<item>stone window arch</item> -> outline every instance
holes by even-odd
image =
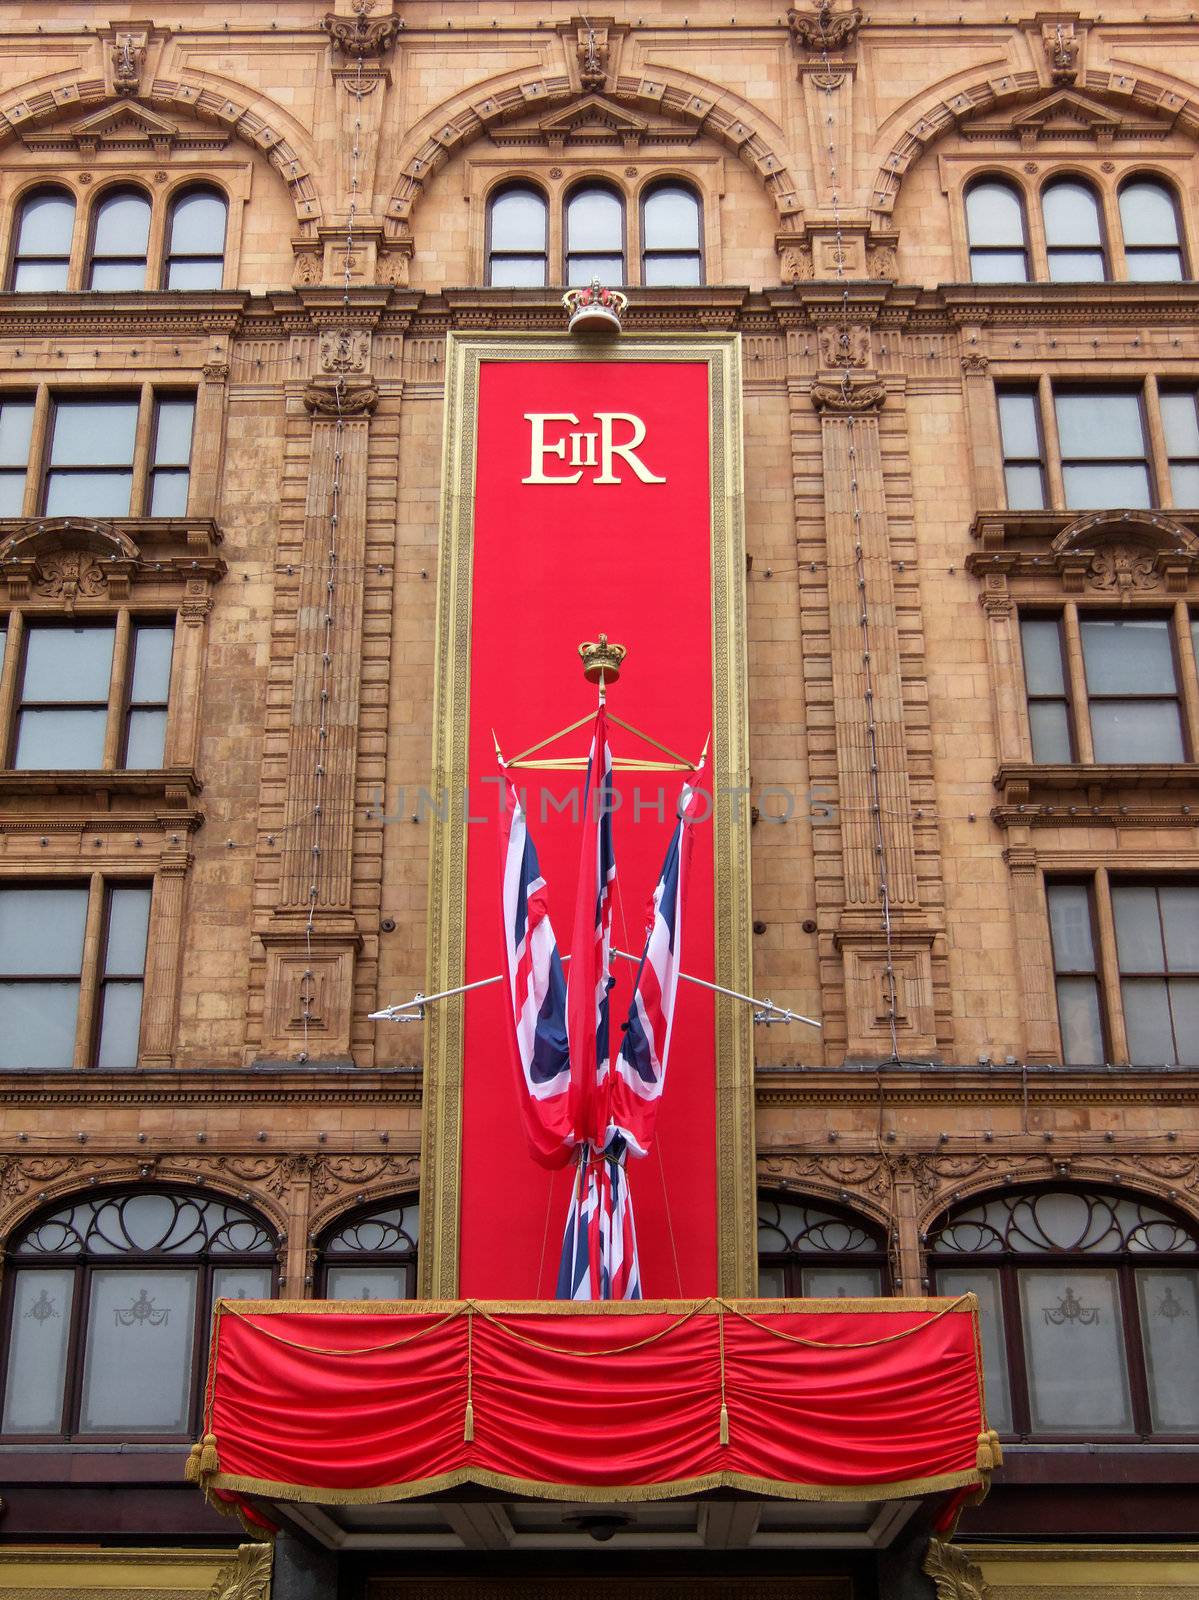
[[[420,1228],[419,1199],[415,1194],[375,1201],[340,1217],[330,1224],[318,1240],[316,1281],[318,1293],[328,1299],[358,1301],[413,1299],[417,1292],[418,1243]]]
[[[889,1292],[887,1241],[882,1228],[855,1211],[796,1193],[758,1192],[758,1292],[762,1297],[815,1298],[875,1297]]]

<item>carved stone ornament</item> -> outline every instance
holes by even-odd
[[[1143,546],[1129,545],[1112,545],[1095,553],[1088,568],[1087,581],[1091,588],[1104,592],[1117,593],[1152,590],[1160,586],[1162,581],[1161,575],[1157,570],[1156,552]]]
[[[964,374],[971,375],[985,375],[989,368],[989,357],[982,353],[971,351],[961,356],[961,368]]]
[[[868,366],[871,360],[871,349],[869,328],[862,324],[842,322],[820,326],[818,333],[821,365],[826,368],[862,368]]]
[[[854,41],[863,20],[863,12],[855,6],[851,10],[834,13],[827,1],[814,11],[802,12],[795,8],[788,9],[787,20],[793,43],[814,53],[843,49]]]
[[[814,279],[815,273],[813,254],[811,246],[797,240],[785,241],[777,246],[780,257],[780,275],[783,283],[796,283]]]
[[[273,1557],[273,1548],[270,1543],[241,1544],[234,1559],[220,1570],[209,1592],[208,1600],[269,1600]]]
[[[135,95],[139,92],[146,50],[147,36],[144,30],[132,31],[118,30],[115,35],[111,53],[114,91],[119,94]]]
[[[349,18],[327,13],[321,20],[320,26],[329,36],[335,48],[347,57],[357,60],[382,57],[394,44],[403,24],[403,20],[394,14],[372,19],[368,16],[375,0],[354,0],[353,17]]]
[[[62,601],[66,610],[71,611],[78,597],[95,598],[106,593],[107,577],[91,553],[77,551],[64,551],[59,553],[42,557],[37,561],[32,585],[34,592],[45,597]]]
[[[959,1548],[936,1538],[931,1538],[923,1565],[924,1572],[933,1580],[939,1600],[988,1600],[991,1592],[982,1574]]]
[[[300,251],[296,256],[295,273],[295,282],[301,286],[314,286],[321,281],[323,269],[323,254],[316,250]]]
[[[358,417],[370,415],[376,408],[379,398],[378,388],[374,384],[340,385],[327,383],[310,383],[305,389],[303,398],[305,406],[314,417]]]
[[[578,30],[577,42],[580,82],[584,90],[593,91],[602,89],[606,81],[609,49],[606,29],[587,26]]]
[[[893,280],[897,275],[897,260],[895,248],[890,245],[874,245],[867,248],[867,275],[870,279]]]
[[[1122,512],[1097,512],[1080,519],[1061,531],[1052,542],[1051,551],[1064,587],[1070,592],[1081,592],[1084,587],[1121,597],[1165,587],[1176,594],[1185,591],[1192,574],[1199,568],[1199,540],[1191,531],[1164,512],[1131,510]]]
[[[1073,84],[1078,77],[1079,54],[1079,41],[1075,36],[1073,23],[1045,24],[1042,29],[1042,39],[1052,82],[1063,85]]]
[[[881,410],[886,400],[886,389],[880,382],[850,384],[814,382],[810,392],[812,403],[818,411],[845,414],[859,414]]]
[[[322,372],[335,374],[360,373],[366,370],[370,351],[370,335],[365,330],[357,329],[323,330],[319,337],[319,365]]]

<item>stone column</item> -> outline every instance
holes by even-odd
[[[165,1068],[173,1065],[176,1034],[178,997],[181,971],[183,923],[187,876],[191,856],[184,843],[165,849],[155,877],[149,928],[139,1063],[143,1068]]]
[[[1050,939],[1047,903],[1035,850],[1028,843],[1012,843],[1004,852],[1010,875],[1012,913],[1021,984],[1025,1025],[1025,1060],[1031,1064],[1047,1064],[1061,1062],[1052,949]]]

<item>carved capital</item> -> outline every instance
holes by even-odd
[[[402,19],[394,15],[371,19],[367,15],[374,0],[355,0],[353,17],[344,17],[328,12],[321,20],[320,26],[330,38],[335,48],[347,57],[357,60],[382,57],[392,48],[403,25]]]
[[[213,383],[224,383],[228,381],[230,370],[229,362],[223,361],[213,361],[205,364],[202,370],[203,381]]]
[[[829,0],[825,1],[814,11],[801,11],[793,7],[787,12],[787,22],[794,44],[815,54],[842,49],[854,42],[863,20],[863,12],[855,6],[848,11],[833,12]]]
[[[973,1565],[961,1550],[937,1538],[931,1538],[923,1565],[924,1572],[933,1580],[939,1600],[988,1600],[991,1592],[979,1569]]]
[[[221,1568],[209,1592],[208,1600],[269,1600],[273,1557],[273,1546],[266,1542],[240,1545],[233,1560]]]
[[[961,369],[965,375],[985,375],[989,368],[989,357],[982,353],[971,351],[961,356]]]
[[[379,400],[378,387],[370,383],[351,386],[343,383],[313,382],[306,387],[303,397],[305,406],[314,418],[357,417],[368,416],[374,412]]]
[[[886,390],[882,383],[876,382],[846,384],[814,382],[810,392],[812,403],[817,411],[835,414],[864,414],[881,410],[886,400]]]

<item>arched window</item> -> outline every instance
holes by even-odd
[[[571,192],[566,205],[566,279],[569,286],[587,285],[596,276],[607,286],[620,285],[625,277],[624,234],[624,208],[620,195],[607,185],[593,182],[578,187]]]
[[[985,178],[974,183],[966,193],[966,215],[972,280],[978,282],[1023,282],[1029,279],[1027,239],[1023,203],[1020,193],[1014,185],[997,179]]]
[[[547,283],[547,247],[548,207],[544,194],[535,186],[522,184],[503,187],[492,196],[488,206],[487,235],[487,283],[496,286],[523,287],[541,287]]]
[[[126,188],[109,190],[100,198],[93,215],[86,287],[98,291],[143,290],[146,285],[146,268],[151,209],[148,197],[139,189]]]
[[[327,1299],[339,1300],[394,1300],[414,1298],[416,1291],[417,1244],[419,1233],[419,1205],[415,1196],[374,1205],[337,1222],[325,1236],[319,1250],[319,1289]]]
[[[1104,281],[1108,275],[1097,194],[1088,185],[1070,177],[1049,183],[1042,192],[1042,209],[1050,280],[1063,282]]]
[[[205,187],[185,189],[173,199],[168,216],[163,286],[168,289],[218,289],[222,287],[227,216],[227,202],[219,191]]]
[[[857,1214],[781,1195],[761,1194],[758,1199],[758,1292],[761,1297],[845,1298],[878,1296],[884,1293],[887,1262],[886,1242],[879,1231]]]
[[[7,1251],[4,1326],[7,1336],[1,1431],[5,1435],[81,1438],[188,1438],[196,1432],[212,1309],[216,1298],[263,1298],[273,1294],[277,1239],[262,1221],[245,1208],[202,1194],[170,1190],[142,1190],[93,1195],[63,1202],[44,1212],[12,1240]]]
[[[1174,194],[1166,184],[1146,177],[1137,177],[1123,184],[1119,192],[1119,205],[1128,279],[1136,281],[1177,281],[1184,277],[1178,212]]]
[[[62,290],[67,287],[75,214],[75,200],[68,191],[56,188],[38,188],[26,196],[19,209],[15,231],[10,287],[15,291],[33,292]]]
[[[703,281],[700,201],[689,185],[667,179],[650,187],[643,195],[641,221],[642,243],[642,283],[647,286],[699,285]]]
[[[1023,1437],[1072,1438],[1199,1434],[1199,1241],[1195,1229],[1145,1201],[1093,1189],[1017,1190],[952,1210],[928,1240],[929,1264],[937,1294],[977,1293],[980,1302],[989,1418],[998,1431]]]

